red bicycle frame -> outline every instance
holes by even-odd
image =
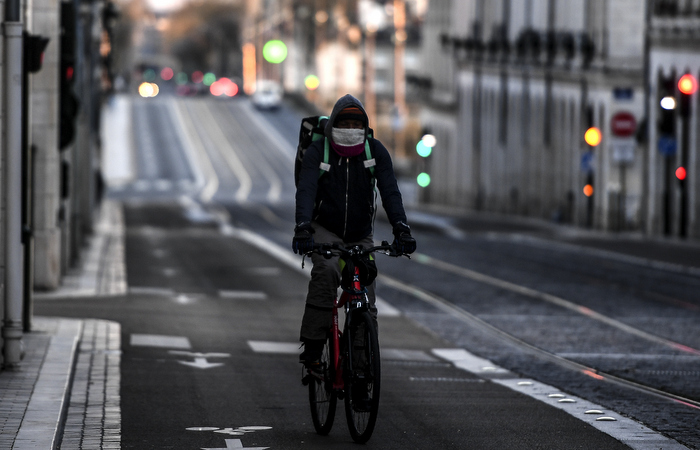
[[[340,351],[340,341],[342,333],[339,327],[338,309],[343,307],[349,302],[361,295],[363,290],[360,281],[359,267],[355,267],[355,272],[352,285],[354,293],[344,290],[339,298],[336,298],[334,302],[332,326],[331,330],[332,342],[334,353],[333,365],[335,369],[335,378],[333,381],[333,389],[341,390],[344,389],[343,372],[343,360]]]

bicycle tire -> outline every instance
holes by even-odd
[[[353,440],[358,443],[364,443],[369,440],[373,432],[377,419],[381,380],[381,371],[378,336],[374,321],[369,312],[365,311],[353,318],[356,323],[350,323],[346,345],[357,342],[358,334],[363,335],[359,349],[354,344],[346,359],[346,369],[350,368],[349,360],[354,359],[355,366],[350,370],[344,370],[345,378],[345,408],[348,427]],[[356,364],[361,357],[365,357],[365,361]],[[358,349],[362,354],[356,354]]]
[[[312,421],[317,434],[322,435],[327,435],[332,428],[335,416],[337,401],[337,393],[333,388],[334,371],[333,366],[333,348],[331,338],[327,339],[323,349],[321,361],[323,369],[322,380],[314,376],[309,376],[310,381],[308,385],[309,389],[309,397]]]

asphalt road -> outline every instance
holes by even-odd
[[[123,297],[42,301],[37,307],[37,314],[103,318],[118,321],[122,327],[122,363],[121,367],[122,448],[225,448],[225,439],[240,439],[245,448],[354,448],[340,409],[333,432],[327,437],[316,436],[309,418],[307,390],[302,385],[297,342],[307,276],[242,241],[223,234],[215,227],[187,222],[185,209],[176,204],[152,203],[126,204],[127,235],[126,262],[131,294]],[[380,328],[383,357],[383,389],[378,424],[369,446],[382,449],[543,448],[627,448],[622,443],[559,410],[458,369],[433,355],[430,350],[454,346],[404,316],[380,316]],[[274,348],[268,353],[256,349],[255,344],[268,343]]]
[[[563,230],[536,222],[422,210],[408,212],[420,248],[412,260],[378,258],[383,315],[379,318],[383,363],[383,389],[377,428],[368,446],[379,448],[506,448],[521,449],[629,448],[613,435],[635,448],[659,448],[658,435],[649,431],[633,438],[627,433],[645,426],[692,448],[700,448],[697,377],[700,372],[700,312],[697,246],[673,254],[673,244],[637,242]],[[122,297],[41,300],[36,304],[36,314],[102,318],[119,321],[122,327],[122,442],[124,448],[353,448],[341,407],[330,437],[314,434],[298,361],[298,334],[308,275],[288,263],[293,214],[292,159],[301,111],[286,109],[259,113],[244,99],[223,102],[204,99],[157,98],[155,102],[137,99],[131,103],[135,169],[130,179],[111,186],[109,196],[123,202],[126,221],[126,263],[129,294]],[[601,424],[559,407],[549,394],[573,396],[580,406],[588,400],[620,420]],[[437,349],[465,349],[496,367],[469,371]],[[674,399],[610,382],[615,376],[678,396]],[[546,383],[536,394],[508,384],[521,378]],[[390,227],[378,217],[374,238],[390,239]]]

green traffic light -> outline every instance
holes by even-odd
[[[269,40],[263,47],[263,56],[265,60],[271,63],[276,64],[280,63],[284,61],[287,55],[287,47],[282,41],[278,40]]]
[[[207,86],[211,86],[216,80],[216,75],[210,72],[209,72],[205,74],[203,78],[203,84],[205,84]]]
[[[176,84],[181,85],[183,85],[187,83],[189,78],[188,78],[187,74],[183,72],[180,72],[175,76]]]
[[[419,186],[424,188],[428,186],[431,182],[430,175],[424,172],[418,175],[417,179],[417,183]]]
[[[432,148],[425,144],[424,140],[420,140],[416,146],[416,150],[420,157],[427,157],[431,154],[432,150]]]

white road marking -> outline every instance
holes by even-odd
[[[133,180],[135,171],[134,166],[132,129],[131,122],[131,106],[130,95],[115,95],[102,111],[101,122],[101,132],[103,148],[102,171],[106,182],[110,189],[123,189],[124,185]]]
[[[188,337],[145,334],[131,334],[130,341],[131,346],[159,347],[166,348],[171,348],[190,349],[191,345]]]
[[[174,125],[174,130],[178,137],[192,173],[195,180],[195,183],[198,188],[204,187],[205,183],[205,177],[200,166],[201,160],[198,156],[193,147],[185,126],[178,104],[182,104],[183,102],[178,101],[173,97],[167,97],[167,110]]]
[[[382,348],[380,352],[382,359],[392,360],[407,361],[430,362],[436,362],[439,360],[421,350],[404,349],[386,348]]]
[[[130,294],[141,295],[149,295],[170,296],[174,296],[175,292],[171,289],[167,288],[151,287],[136,287],[132,286],[128,288]]]
[[[185,102],[175,102],[177,108],[173,108],[174,116],[182,128],[183,145],[193,156],[199,163],[198,165],[201,169],[205,183],[203,188],[200,193],[199,198],[206,203],[210,202],[213,197],[218,190],[219,186],[219,180],[213,165],[197,131],[194,128],[194,122],[185,106]],[[183,118],[186,113],[188,117],[188,121]]]
[[[639,423],[610,411],[603,413],[604,407],[568,394],[562,399],[560,395],[552,395],[558,389],[531,379],[524,379],[503,368],[499,367],[487,360],[476,356],[463,349],[433,349],[433,354],[452,363],[456,367],[471,373],[477,376],[486,378],[509,389],[522,393],[563,411],[607,434],[636,450],[653,450],[661,448],[668,450],[679,450],[688,448],[673,440],[665,437]],[[491,376],[498,373],[496,377]]]
[[[133,185],[134,190],[142,192],[149,190],[151,187],[151,182],[147,180],[143,180],[141,179],[134,182]]]
[[[247,433],[243,431],[237,431],[232,428],[224,428],[224,429],[213,431],[216,433],[231,435],[238,436],[244,435]]]
[[[167,179],[158,179],[153,182],[153,183],[155,190],[160,191],[167,191],[172,189],[172,185],[173,185],[172,181],[171,181]]]
[[[253,351],[259,353],[266,353],[289,354],[295,354],[300,352],[300,342],[283,342],[261,341],[248,341],[248,344]]]
[[[235,449],[256,450],[264,450],[270,447],[243,447],[242,443],[240,439],[225,439],[226,447],[224,448],[202,448],[202,450],[230,450]]]
[[[251,300],[265,300],[268,298],[266,293],[261,291],[248,291],[240,290],[242,291],[224,290],[220,290],[218,295],[222,298],[232,299]]]
[[[217,149],[226,161],[230,169],[236,177],[240,184],[235,196],[236,200],[240,203],[246,203],[252,189],[252,180],[245,168],[242,162],[238,157],[236,151],[218,126],[216,121],[208,108],[202,107],[199,112],[201,116],[201,122],[205,128],[207,128],[206,132],[210,135],[213,141],[217,143]]]
[[[178,363],[192,367],[202,369],[207,369],[221,366],[225,363],[212,363],[208,362],[208,358],[227,358],[231,355],[227,353],[202,353],[179,351],[168,351],[169,354],[184,356],[194,358],[194,361],[187,361],[177,360]]]
[[[379,317],[397,317],[401,316],[401,311],[391,305],[380,297],[376,297],[376,302],[375,304],[377,308]]]
[[[225,363],[211,363],[205,358],[199,357],[195,357],[193,362],[189,361],[184,361],[178,360],[177,362],[181,364],[196,368],[202,369],[206,369],[223,366]]]

